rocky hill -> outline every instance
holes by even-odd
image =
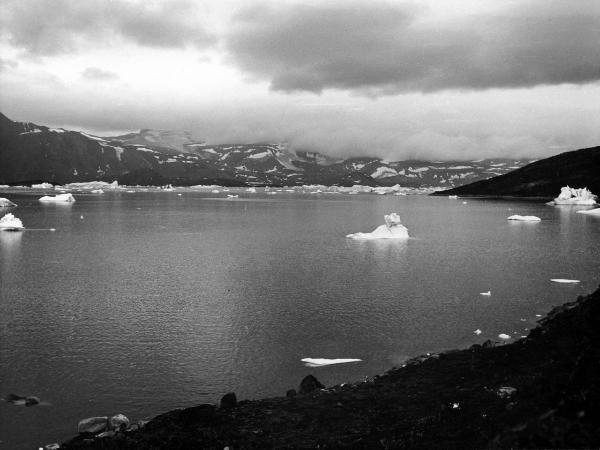
[[[315,152],[291,150],[286,144],[247,144],[211,145],[195,140],[189,132],[148,130],[112,137],[100,137],[80,132],[22,122],[15,122],[0,113],[0,184],[27,184],[45,182],[59,184],[97,180],[110,181],[116,180],[123,184],[161,185],[169,183],[179,185],[211,184],[232,185],[262,185],[293,186],[311,184],[350,186],[356,184],[375,186],[394,186],[435,188],[452,187],[506,173],[524,166],[529,160],[492,159],[469,161],[401,161],[391,162],[371,157],[336,159]]]
[[[435,195],[489,196],[544,197],[556,197],[560,192],[562,186],[569,186],[575,188],[581,188],[586,187],[596,194],[600,192],[600,146],[562,153],[552,157],[537,161],[509,173],[436,193]]]

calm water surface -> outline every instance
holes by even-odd
[[[224,195],[187,191],[169,192],[107,193],[103,195],[77,195],[75,205],[39,205],[36,194],[11,192],[2,194],[20,205],[13,211],[29,229],[22,233],[0,232],[0,394],[36,395],[51,405],[21,408],[0,401],[0,448],[20,449],[63,440],[75,434],[77,421],[88,416],[122,413],[135,421],[175,408],[217,401],[226,392],[235,391],[240,399],[282,395],[310,372],[327,385],[358,380],[400,364],[408,357],[426,352],[462,347],[507,333],[517,338],[551,307],[592,291],[600,282],[600,219],[574,213],[574,207],[550,207],[541,203],[480,200],[454,200],[416,196],[261,194],[240,193],[240,199],[225,200]],[[345,240],[345,234],[372,230],[383,222],[384,213],[399,212],[412,237],[408,242],[361,242]],[[359,363],[313,368],[305,367],[300,358],[362,358]],[[505,220],[511,214],[538,215],[541,223],[516,223]],[[580,285],[551,284],[550,278],[580,278]],[[484,331],[479,337],[472,333],[478,328]],[[491,289],[491,297],[478,295]]]

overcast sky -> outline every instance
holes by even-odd
[[[412,158],[455,159],[505,156],[514,157],[543,157],[572,149],[600,145],[600,0],[537,0],[319,1],[181,0],[164,1],[134,0],[0,0],[0,110],[11,119],[84,130],[103,135],[146,128],[189,130],[198,138],[213,143],[289,142],[295,148],[311,149],[334,155],[373,155],[395,160]]]

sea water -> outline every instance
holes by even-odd
[[[233,390],[240,399],[280,396],[311,372],[325,385],[361,380],[402,364],[409,357],[498,339],[502,332],[517,340],[554,306],[595,290],[600,281],[600,219],[575,213],[578,207],[553,207],[537,202],[437,198],[424,196],[393,196],[295,193],[253,194],[238,190],[239,198],[226,199],[225,193],[179,189],[174,192],[108,192],[102,195],[76,194],[75,204],[44,205],[29,191],[2,193],[20,206],[10,210],[29,228],[22,233],[0,232],[0,394],[35,395],[47,404],[24,408],[0,401],[0,448],[31,448],[75,436],[77,422],[84,417],[122,413],[134,421],[176,408],[218,402],[222,395]],[[346,234],[373,231],[390,212],[398,212],[411,237],[407,240],[353,241]],[[307,368],[302,358],[361,359],[353,363]],[[539,223],[512,222],[505,219],[514,214],[539,216]],[[578,279],[582,282],[570,285],[551,283],[550,278]]]

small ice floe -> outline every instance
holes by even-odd
[[[337,359],[315,358],[304,358],[300,361],[304,362],[307,367],[318,367],[336,364],[350,363],[354,362],[358,362],[362,361],[361,359],[347,358]]]
[[[220,193],[220,191],[216,189],[214,190],[212,190],[211,193]]]
[[[496,392],[497,395],[501,398],[508,398],[515,394],[517,391],[517,389],[513,387],[509,386],[503,386],[505,387],[500,387]]]
[[[482,330],[478,329],[477,328],[474,332],[474,334],[478,335],[482,334]]]
[[[84,217],[82,214],[80,217],[80,220],[83,220],[84,218]]]
[[[458,199],[458,195],[450,195],[449,194],[448,199]]]
[[[489,291],[480,293],[480,295],[485,296],[491,296],[491,291],[487,290]]]
[[[92,190],[91,193],[96,194],[102,194],[105,192],[101,189],[94,189],[96,190]]]
[[[14,203],[5,198],[0,198],[0,208],[3,207],[15,207],[18,206]]]
[[[520,221],[541,221],[540,217],[529,215],[525,216],[519,215],[512,215],[507,218],[507,220]]]
[[[21,219],[16,218],[13,214],[9,213],[5,215],[0,219],[0,230],[7,231],[20,231],[24,229]]]
[[[182,193],[178,193],[177,196],[182,196]]]
[[[543,315],[539,314],[534,315],[539,318],[539,317],[543,317],[541,316]]]
[[[227,193],[227,198],[238,198],[239,196],[240,195],[228,194]]]
[[[586,187],[578,189],[566,186],[561,188],[561,192],[558,197],[553,200],[548,204],[559,205],[592,205],[596,204],[596,195],[592,194]]]
[[[392,213],[388,215],[384,215],[385,225],[381,225],[372,232],[370,233],[364,233],[360,232],[347,235],[346,237],[349,238],[359,240],[384,239],[405,239],[409,238],[408,231],[406,227],[401,224],[400,217],[397,213]]]
[[[49,203],[70,203],[75,202],[75,199],[72,194],[68,193],[64,193],[66,194],[58,194],[54,196],[44,196],[39,199],[40,202]]]
[[[50,183],[42,182],[44,183],[36,184],[32,184],[32,189],[52,189],[53,187],[54,186]]]
[[[246,189],[246,192],[252,193],[256,193],[257,192],[255,188],[254,187],[250,187]]]
[[[467,203],[467,201],[464,201],[461,203],[466,205]]]
[[[580,280],[570,279],[562,279],[559,278],[555,279],[551,279],[550,281],[558,283],[580,283]]]
[[[453,404],[452,402],[452,409],[458,409],[460,408],[460,404],[458,402],[454,402]]]
[[[511,339],[511,336],[507,334],[503,333],[502,333],[498,335],[499,338],[504,340],[508,340]]]
[[[595,216],[600,216],[600,208],[595,208],[591,209],[585,210],[580,210],[576,211],[577,213]]]

